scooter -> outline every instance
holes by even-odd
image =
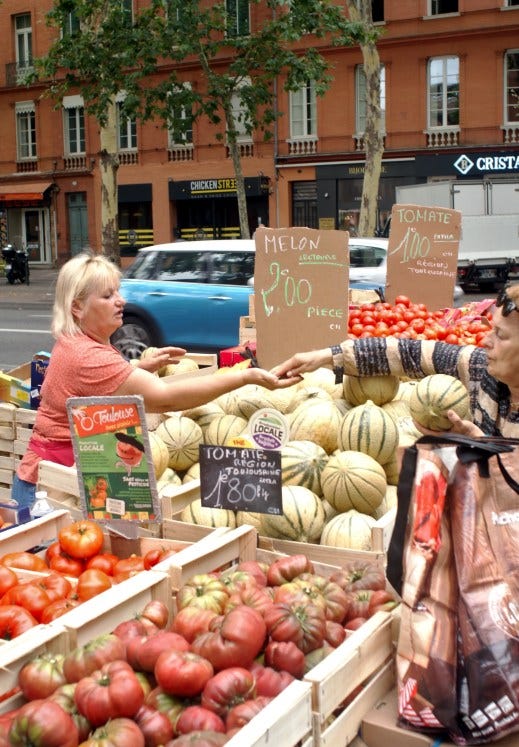
[[[22,283],[30,284],[29,257],[26,249],[16,249],[13,245],[9,244],[2,248],[2,256],[5,262],[5,270],[6,278],[9,284],[13,284],[18,280]]]

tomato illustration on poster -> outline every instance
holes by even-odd
[[[160,520],[160,509],[151,449],[147,428],[143,399],[139,396],[105,397],[71,398],[67,401],[67,409],[71,430],[83,512],[85,516],[101,521],[126,520],[141,522]]]

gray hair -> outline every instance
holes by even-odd
[[[95,291],[103,291],[115,286],[119,286],[121,274],[119,267],[106,256],[89,252],[82,252],[65,263],[59,272],[56,285],[52,324],[51,329],[53,336],[57,338],[62,335],[72,336],[81,331],[72,312],[72,305],[74,301],[82,301]]]

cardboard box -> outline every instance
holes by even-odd
[[[397,704],[398,700],[397,689],[393,688],[363,717],[361,728],[361,736],[368,747],[387,747],[393,745],[400,747],[455,747],[451,741],[444,741],[437,735],[427,734],[397,727]],[[519,747],[519,731],[500,740],[496,744],[500,747]]]
[[[31,364],[30,387],[30,404],[32,409],[38,409],[40,402],[40,393],[46,371],[50,361],[50,353],[43,351],[41,351],[34,355]]]
[[[31,361],[21,365],[7,372],[0,372],[0,399],[23,408],[37,409],[40,401],[40,390],[50,358],[50,353],[40,351],[34,355]]]
[[[248,316],[240,316],[239,341],[240,345],[252,344],[256,344],[256,326],[255,319]]]
[[[245,345],[239,345],[227,349],[221,350],[219,354],[219,367],[230,367],[241,361],[246,360],[245,349]],[[255,342],[251,342],[248,346],[253,353],[256,354],[256,346]]]

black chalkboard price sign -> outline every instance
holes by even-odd
[[[236,447],[200,445],[200,480],[202,505],[208,507],[282,515],[281,474],[281,452],[273,450],[265,450]]]

